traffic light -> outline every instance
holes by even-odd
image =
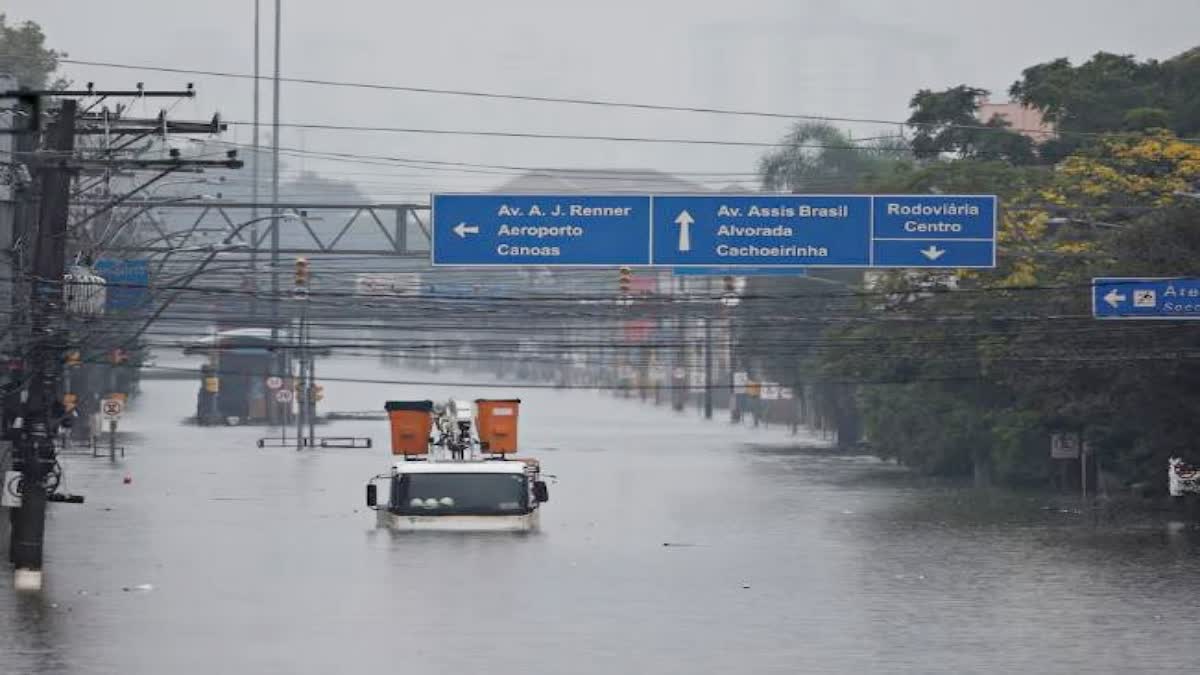
[[[629,294],[631,290],[633,274],[632,269],[628,267],[621,267],[619,270],[619,289],[622,294]]]
[[[295,264],[295,286],[299,288],[307,287],[309,278],[309,261],[305,258],[301,257],[296,259]]]
[[[323,386],[319,385],[313,385],[311,388],[311,395],[309,400],[316,402],[322,401],[324,397],[323,390]]]

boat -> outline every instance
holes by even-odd
[[[384,405],[389,417],[394,462],[389,472],[373,477],[366,485],[366,505],[376,512],[377,526],[399,531],[467,531],[526,532],[538,530],[540,506],[549,500],[548,487],[542,478],[540,462],[532,457],[516,457],[519,399],[481,399],[471,402],[453,399],[437,406],[431,401],[389,401]],[[387,500],[379,501],[379,483],[387,485]]]

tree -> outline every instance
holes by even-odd
[[[838,192],[853,191],[871,175],[885,173],[904,160],[910,154],[907,148],[888,137],[873,140],[867,143],[856,143],[845,133],[833,125],[822,122],[802,122],[795,125],[783,140],[781,148],[766,155],[759,161],[759,171],[764,189],[797,192]]]
[[[828,377],[871,383],[861,391],[867,437],[878,454],[938,475],[992,474],[1006,483],[1035,483],[1048,479],[1047,436],[1054,431],[1084,431],[1106,470],[1133,484],[1160,475],[1168,455],[1200,459],[1193,447],[1200,423],[1192,411],[1200,402],[1200,364],[1190,357],[1200,336],[1200,327],[1123,322],[1100,325],[1091,318],[1089,286],[1092,276],[1193,276],[1200,253],[1200,207],[1175,193],[1200,180],[1200,148],[1164,132],[1106,138],[1069,157],[1054,170],[965,161],[938,164],[914,175],[902,190],[967,191],[970,185],[1002,195],[999,267],[993,272],[959,274],[961,292],[923,293],[912,285],[922,283],[921,275],[894,275],[880,290],[913,299],[871,320],[827,331],[817,367]]]
[[[1034,163],[1036,156],[1032,139],[1009,130],[1010,123],[997,116],[982,123],[978,120],[979,101],[989,95],[988,90],[961,85],[939,92],[926,89],[918,91],[910,101],[911,114],[908,123],[916,128],[911,148],[918,158],[933,159],[950,152],[961,158],[1007,161],[1018,164]]]
[[[1054,160],[1065,157],[1088,142],[1087,135],[1121,131],[1145,131],[1155,128],[1169,129],[1181,137],[1200,134],[1200,48],[1195,48],[1165,61],[1139,61],[1132,56],[1099,52],[1082,65],[1074,66],[1068,59],[1062,58],[1035,65],[1023,71],[1022,78],[1011,86],[1010,94],[1022,103],[1037,109],[1065,135],[1047,144],[1043,155]]]
[[[1164,62],[1161,69],[1162,85],[1165,91],[1166,107],[1169,112],[1172,124],[1169,128],[1181,137],[1192,137],[1200,135],[1200,47],[1196,47]]]
[[[6,21],[6,15],[0,12],[0,73],[10,74],[16,78],[19,86],[32,89],[43,89],[49,87],[61,88],[66,85],[62,79],[50,83],[50,77],[57,70],[60,58],[67,56],[65,53],[46,48],[44,35],[39,25],[31,21],[16,25],[9,25]]]

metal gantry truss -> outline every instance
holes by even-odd
[[[104,248],[106,254],[115,257],[148,257],[211,244],[214,239],[240,244],[242,253],[271,254],[270,242],[273,228],[288,228],[287,244],[278,248],[278,253],[292,255],[380,255],[407,258],[428,257],[430,240],[429,205],[413,203],[383,204],[308,202],[265,202],[175,200],[129,201],[122,205],[134,214],[131,232]],[[265,221],[249,232],[236,232],[237,226],[251,219],[257,213],[291,213],[303,217],[293,220],[278,219]],[[86,208],[102,207],[106,202],[79,200],[74,205]]]

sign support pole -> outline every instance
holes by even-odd
[[[705,344],[704,381],[704,413],[705,419],[712,419],[713,415],[713,341],[711,326],[711,320],[707,315],[704,319]]]

